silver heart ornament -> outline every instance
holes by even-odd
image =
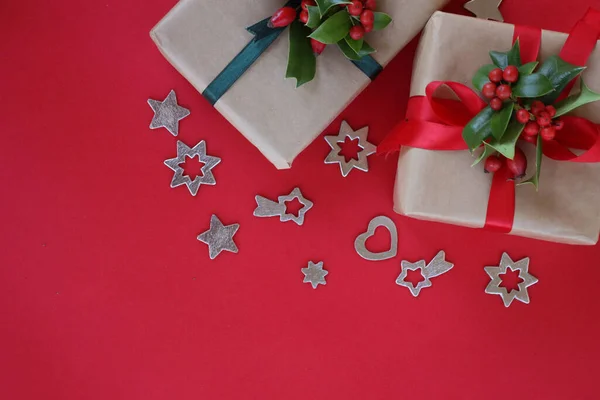
[[[397,256],[398,238],[397,229],[395,224],[389,217],[383,216],[379,216],[370,221],[367,232],[360,234],[355,241],[355,251],[363,258],[370,261],[380,261],[389,259]],[[391,239],[390,250],[384,252],[376,253],[369,251],[366,247],[367,240],[374,235],[377,228],[383,226],[390,232]]]

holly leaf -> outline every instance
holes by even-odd
[[[332,7],[339,5],[345,5],[352,4],[352,1],[344,0],[316,0],[317,5],[320,12],[321,17],[325,15]]]
[[[366,42],[363,42],[363,44],[361,48],[358,53],[358,56],[361,58],[368,55],[373,53],[377,51]]]
[[[489,74],[492,70],[498,68],[493,64],[488,64],[480,68],[475,74],[472,80],[472,84],[477,90],[481,91],[486,83],[490,82],[489,78]]]
[[[350,37],[350,35],[347,35],[344,39],[346,42],[354,52],[358,55],[358,54],[362,47],[365,40],[361,38],[360,40],[355,40]]]
[[[349,45],[344,38],[337,43],[337,44],[340,49],[342,52],[348,59],[357,61],[361,59],[361,58]]]
[[[549,79],[544,75],[540,73],[533,73],[533,74],[520,77],[517,83],[513,86],[512,91],[514,96],[522,98],[535,98],[543,96],[555,90],[554,87]]]
[[[350,16],[346,10],[341,10],[330,17],[321,24],[309,37],[326,44],[333,44],[337,43],[341,40],[348,34],[352,24]]]
[[[535,185],[536,191],[539,189],[539,182],[543,153],[543,141],[541,135],[538,135],[536,153],[536,170],[533,176],[529,179],[518,183],[519,186],[529,184]]]
[[[495,112],[488,105],[468,123],[463,130],[462,135],[465,142],[471,150],[476,149],[481,143],[492,135],[491,126],[491,120]]]
[[[484,149],[476,160],[471,166],[472,167],[476,166],[478,164],[489,156],[496,152],[496,150],[489,146],[484,146]]]
[[[386,28],[392,21],[392,17],[387,14],[382,12],[373,12],[374,16],[374,22],[373,29],[376,30],[382,30]]]
[[[581,106],[600,100],[600,93],[593,92],[584,82],[581,78],[580,89],[581,87],[580,93],[573,95],[562,101],[556,104],[557,114],[556,112],[556,117],[559,117],[568,113],[572,111]]]
[[[545,96],[540,100],[546,104],[553,104],[568,84],[585,70],[586,67],[578,67],[563,60],[558,56],[555,55],[548,58],[541,66],[538,72],[548,78],[556,91]]]
[[[539,62],[535,61],[523,65],[518,68],[520,76],[531,75],[535,69],[536,69],[539,64]]]
[[[290,25],[289,36],[289,50],[288,63],[286,73],[286,78],[296,78],[296,88],[310,81],[314,78],[316,71],[316,57],[313,52],[309,37],[307,37],[311,30],[298,20],[296,20]]]
[[[493,140],[488,143],[485,143],[485,146],[490,148],[500,153],[509,159],[514,159],[515,155],[515,147],[518,140],[525,126],[526,125],[522,124],[515,120],[511,120],[504,134],[501,139],[497,139]]]
[[[307,6],[308,16],[309,14],[308,20],[306,24],[306,26],[312,29],[315,29],[320,25],[321,21],[321,17],[318,6]]]
[[[512,48],[507,52],[503,52],[491,51],[490,56],[494,64],[498,67],[504,70],[507,66],[512,65],[519,67],[522,65],[521,61],[519,39],[517,39],[514,44]]]
[[[492,116],[490,125],[491,127],[492,135],[495,139],[500,140],[503,136],[506,131],[514,109],[514,105],[513,101],[508,103],[504,104],[503,108]]]

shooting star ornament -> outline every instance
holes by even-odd
[[[505,252],[502,256],[499,267],[493,266],[484,267],[484,269],[491,279],[485,290],[485,293],[500,295],[504,303],[505,307],[509,307],[514,299],[516,299],[528,305],[530,300],[527,288],[537,283],[538,279],[530,274],[528,271],[530,259],[526,258],[516,262],[511,259],[509,255]],[[509,291],[504,287],[500,287],[502,280],[499,275],[506,274],[509,267],[513,271],[519,271],[519,278],[523,281],[518,284],[518,289]]]
[[[467,2],[464,6],[464,8],[474,14],[477,18],[494,20],[504,22],[504,18],[499,10],[502,0],[472,0]]]
[[[426,265],[424,260],[413,263],[406,261],[401,261],[402,271],[396,281],[397,284],[408,288],[413,296],[415,297],[419,296],[421,289],[432,286],[431,278],[439,276],[449,271],[454,265],[445,260],[445,251],[440,251],[430,263]],[[424,280],[419,282],[416,287],[410,282],[405,281],[409,270],[413,271],[420,270],[422,277],[423,275]]]
[[[341,171],[343,177],[345,177],[355,168],[368,173],[368,157],[376,152],[376,147],[367,141],[369,127],[365,127],[355,132],[346,121],[342,121],[340,130],[338,136],[325,136],[325,139],[331,148],[331,151],[325,160],[325,164],[332,164],[339,163]],[[342,150],[339,144],[344,142],[346,138],[353,140],[358,139],[359,149],[357,153],[357,159],[352,159],[347,162],[345,156],[340,154]]]
[[[177,136],[179,129],[179,121],[190,115],[190,111],[189,110],[178,105],[175,91],[171,90],[169,94],[163,102],[151,99],[148,99],[148,103],[154,112],[154,116],[150,125],[150,129],[158,129],[162,127],[166,128],[173,136]]]
[[[257,205],[253,215],[257,217],[270,217],[279,216],[281,222],[293,221],[298,225],[303,225],[304,221],[305,215],[313,206],[313,202],[310,201],[303,196],[299,188],[296,187],[289,195],[278,197],[278,202],[275,202],[259,195],[258,194],[255,198]],[[299,211],[297,216],[286,212],[286,202],[294,200],[297,199],[303,206]]]
[[[174,188],[182,185],[186,185],[193,196],[197,195],[200,185],[216,185],[216,181],[212,172],[212,169],[221,162],[220,158],[206,155],[206,142],[203,140],[194,147],[191,148],[181,141],[177,141],[177,157],[165,161],[164,164],[175,172],[174,176],[169,187]],[[200,162],[204,164],[201,169],[201,175],[197,175],[193,181],[188,175],[183,175],[184,170],[180,165],[185,163],[187,158],[192,158],[197,156]]]

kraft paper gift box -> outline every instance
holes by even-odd
[[[285,79],[288,51],[288,32],[284,31],[245,73],[215,104],[215,108],[270,160],[279,169],[289,168],[294,158],[314,140],[369,83],[370,79],[347,59],[336,46],[331,45],[318,57],[316,77],[313,81],[296,89],[294,79]],[[268,17],[285,4],[283,0],[182,0],[152,29],[151,36],[168,61],[201,93],[225,67],[254,37],[244,29]],[[378,0],[377,10],[392,15],[393,21],[385,30],[369,33],[366,39],[378,51],[371,56],[383,67],[420,31],[434,11],[442,7],[449,0]]]
[[[483,164],[470,168],[475,158],[467,151],[433,151],[403,147],[399,159],[394,199],[395,212],[411,217],[477,228],[484,227],[491,185],[491,175],[483,173]],[[542,163],[539,192],[531,185],[517,186],[515,218],[511,234],[527,237],[571,244],[592,245],[597,243],[600,229],[600,164],[583,164],[555,161],[545,157]],[[455,81],[472,87],[471,80],[476,71],[485,64],[490,64],[489,50],[506,51],[512,47],[514,29],[513,25],[438,12],[432,16],[423,33],[415,61],[410,96],[423,96],[427,85],[433,81]],[[540,61],[552,55],[558,55],[568,35],[563,33],[543,31]],[[600,91],[600,47],[596,47],[587,64],[583,79],[592,90]],[[596,102],[578,109],[576,114],[600,124],[600,104]],[[535,151],[533,145],[526,143],[521,146],[529,160],[528,177],[534,170]]]

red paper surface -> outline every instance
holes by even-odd
[[[0,258],[0,390],[4,399],[181,399],[379,399],[402,398],[447,399],[597,399],[600,322],[597,283],[600,279],[600,248],[560,245],[404,218],[392,214],[392,189],[396,160],[370,157],[370,173],[354,171],[344,180],[337,166],[322,164],[330,148],[322,138],[317,139],[289,171],[277,171],[162,58],[147,34],[153,25],[175,4],[175,0],[63,1],[19,0],[0,5],[0,116],[1,247]],[[165,130],[148,130],[152,114],[147,98],[163,99],[172,87],[192,115],[181,122],[179,138],[190,145],[206,139],[209,153],[224,159],[214,170],[218,185],[201,187],[196,199],[184,187],[169,189],[172,172],[162,162],[174,156],[176,139]],[[356,129],[369,124],[371,141],[378,143],[404,113],[409,87],[414,41],[326,132],[336,132],[343,117]],[[508,22],[533,24],[548,29],[568,31],[589,5],[600,7],[600,0],[505,0],[501,9]],[[516,302],[507,310],[499,297],[483,293],[489,280],[482,267],[497,264],[504,250],[516,258],[531,256],[530,272],[541,281],[529,289],[531,305]],[[398,258],[378,263],[365,262],[354,252],[353,241],[373,216],[390,215],[397,223],[400,238]],[[290,191],[296,185],[315,203],[303,226],[252,217],[256,193],[272,198]],[[439,278],[416,299],[395,283],[401,260],[430,259],[442,248],[456,268]],[[238,254],[225,253],[210,262],[207,247],[195,238],[206,229],[213,212],[227,224],[239,222]],[[312,290],[299,271],[309,260],[326,262],[327,286]],[[462,1],[455,1],[447,10],[461,12]]]

